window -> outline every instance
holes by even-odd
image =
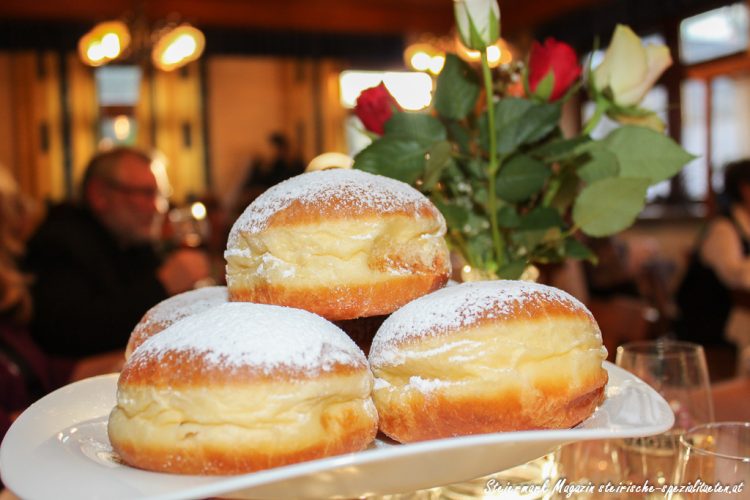
[[[138,66],[120,65],[107,65],[96,69],[95,74],[97,97],[100,110],[99,131],[100,141],[104,143],[123,145],[131,145],[135,144],[136,132],[135,108],[139,98],[141,77],[142,71]]]
[[[680,59],[685,64],[692,64],[747,50],[748,46],[750,25],[747,5],[743,2],[731,5],[712,10],[684,19],[680,25]]]

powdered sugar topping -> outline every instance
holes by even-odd
[[[547,301],[560,303],[573,308],[586,310],[585,306],[570,294],[553,287],[522,281],[499,280],[491,281],[471,282],[445,288],[414,300],[391,315],[382,325],[374,338],[370,352],[370,360],[372,364],[386,363],[398,358],[396,346],[413,338],[438,335],[470,326],[485,317],[494,318],[510,314],[527,302],[543,299]]]
[[[140,363],[156,357],[163,357],[167,353],[188,351],[205,358],[209,364],[217,364],[228,368],[246,366],[256,367],[266,373],[280,366],[312,375],[321,371],[330,371],[335,365],[364,366],[366,360],[363,353],[341,329],[321,317],[306,311],[286,307],[240,302],[230,302],[213,308],[174,324],[161,333],[146,340],[135,352],[128,363]]]
[[[224,303],[228,302],[228,297],[227,288],[223,286],[216,286],[201,288],[185,292],[166,299],[150,309],[146,314],[147,320],[145,324],[155,323],[164,324],[171,324],[182,318],[196,314],[217,306]]]
[[[295,199],[304,205],[311,206],[322,201],[337,203],[347,210],[351,210],[351,206],[372,209],[376,208],[381,213],[397,212],[409,207],[420,206],[430,203],[428,199],[418,191],[407,184],[397,180],[357,170],[343,169],[330,169],[307,173],[293,177],[270,188],[253,201],[235,223],[230,234],[230,248],[238,232],[257,233],[266,228],[271,217],[289,206]]]

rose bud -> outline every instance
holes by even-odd
[[[593,85],[601,93],[609,95],[616,105],[624,107],[637,105],[661,75],[673,62],[668,48],[661,44],[651,44],[644,47],[641,40],[629,27],[622,25],[617,25],[611,42],[606,51],[603,61],[593,72]]]
[[[385,124],[391,117],[395,109],[400,112],[401,108],[382,82],[378,86],[369,88],[361,92],[357,99],[354,111],[356,115],[361,121],[366,129],[380,135],[384,133]]]
[[[534,95],[546,101],[555,101],[561,98],[570,87],[581,75],[581,70],[576,53],[571,46],[548,37],[543,45],[535,41],[532,46],[529,61],[529,88]]]
[[[498,2],[494,0],[454,0],[454,11],[457,28],[462,42],[467,48],[481,51],[494,44],[500,36],[500,12]]]

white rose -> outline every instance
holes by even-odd
[[[666,46],[659,44],[651,44],[644,47],[641,40],[629,27],[622,25],[617,25],[611,42],[605,53],[604,60],[593,72],[593,84],[600,91],[609,90],[615,103],[622,107],[637,105],[661,75],[672,63],[670,52]]]
[[[458,31],[462,42],[467,48],[475,50],[483,50],[497,41],[500,35],[500,12],[497,0],[454,0],[454,10]]]

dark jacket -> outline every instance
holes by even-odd
[[[33,276],[32,293],[34,311],[30,332],[39,345],[47,354],[76,358],[124,348],[132,329],[149,308],[167,297],[166,291],[157,279],[156,272],[161,263],[159,256],[151,246],[123,248],[89,210],[69,205],[52,207],[47,217],[28,244],[24,269]]]

